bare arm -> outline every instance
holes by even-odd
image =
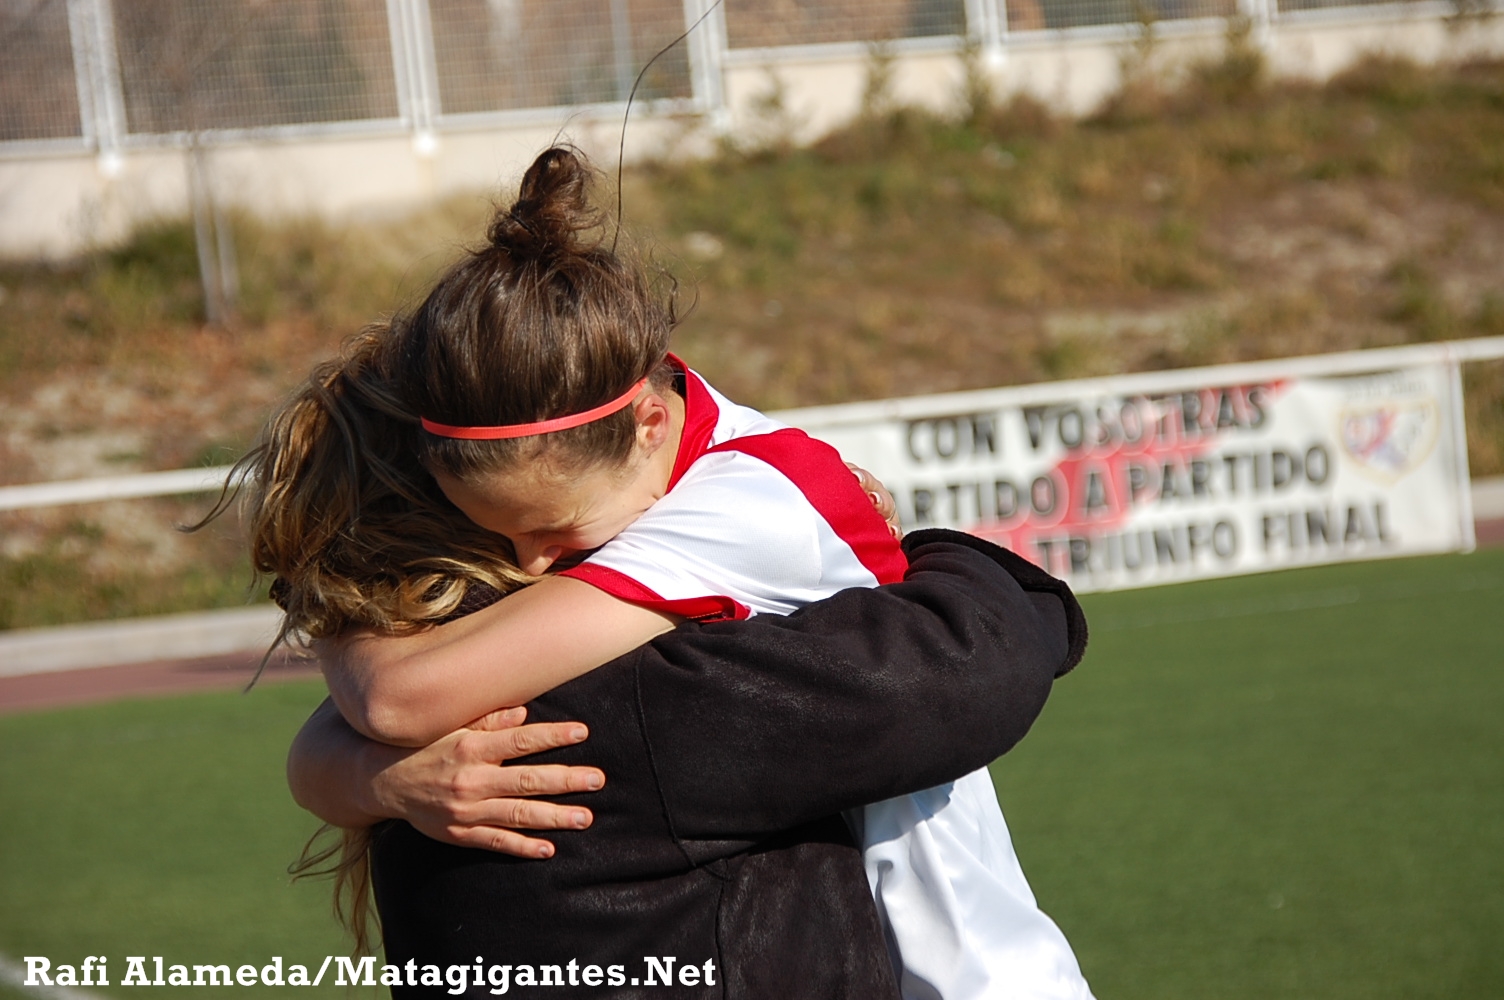
[[[351,828],[370,825],[386,818],[403,818],[429,837],[456,845],[483,848],[523,857],[550,857],[553,844],[517,833],[516,829],[584,829],[594,820],[589,810],[522,797],[599,790],[604,784],[604,774],[594,767],[551,765],[497,765],[547,749],[579,743],[587,737],[586,726],[575,722],[522,725],[526,711],[517,708],[482,720],[493,729],[454,732],[422,750],[401,749],[369,741],[350,728],[330,701],[325,700],[304,725],[291,746],[287,764],[289,786],[297,803],[330,824]]]
[[[617,599],[587,583],[565,577],[550,577],[482,610],[455,621],[410,636],[394,637],[363,631],[323,651],[324,674],[336,706],[354,728],[374,740],[399,746],[423,746],[491,711],[522,704],[617,657],[672,629],[680,619]],[[865,470],[849,466],[896,536],[900,534],[892,495]]]
[[[330,646],[321,655],[326,680],[338,711],[359,732],[379,742],[401,746],[423,746],[498,708],[520,705],[639,646],[676,626],[677,618],[619,600],[580,580],[552,577],[514,593],[486,609],[413,635],[394,637],[364,631]]]

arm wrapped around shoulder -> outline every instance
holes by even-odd
[[[1085,616],[1069,585],[1013,552],[976,537],[959,532],[936,529],[915,531],[904,539],[903,546],[911,561],[910,580],[914,575],[913,562],[929,554],[937,560],[926,568],[938,568],[947,547],[961,545],[980,553],[998,564],[1030,598],[1044,618],[1051,619],[1056,612],[1063,614],[1066,645],[1056,676],[1061,676],[1073,669],[1084,656],[1088,639],[1088,629]]]
[[[743,837],[776,831],[841,810],[945,783],[985,765],[1021,740],[1045,703],[1053,681],[1078,663],[1086,646],[1086,621],[1068,587],[1015,555],[984,541],[950,531],[922,531],[904,540],[912,566],[904,582],[880,588],[847,590],[787,617],[764,615],[735,625],[685,626],[654,641],[638,660],[639,710],[671,817],[679,836]]]

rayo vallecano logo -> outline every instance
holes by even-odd
[[[1340,438],[1343,449],[1355,462],[1360,471],[1381,482],[1395,482],[1424,461],[1434,448],[1439,437],[1440,415],[1437,401],[1430,396],[1403,400],[1393,400],[1348,406],[1340,412]]]

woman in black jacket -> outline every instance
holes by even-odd
[[[589,800],[596,818],[591,830],[556,836],[554,857],[541,862],[439,842],[404,822],[384,822],[374,835],[373,872],[393,995],[513,995],[776,998],[895,998],[898,993],[858,851],[840,811],[953,779],[993,760],[1019,740],[1041,709],[1053,680],[1078,663],[1086,642],[1085,620],[1067,587],[1011,553],[957,532],[924,531],[905,541],[912,568],[904,583],[873,590],[848,590],[790,616],[711,625],[688,624],[534,701],[527,709],[534,726],[486,735],[513,756],[534,746],[552,746],[521,767],[499,768],[464,754],[464,733],[445,746],[415,753],[368,744],[325,709],[310,720],[290,759],[289,773],[299,802],[338,825],[407,819],[447,839],[475,843],[508,820],[542,826],[572,826],[597,763],[610,778]],[[569,793],[531,809],[490,793],[528,789]],[[591,727],[587,744],[572,742],[575,719]]]

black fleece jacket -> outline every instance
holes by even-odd
[[[1072,668],[1084,653],[1087,626],[1067,586],[1004,549],[959,533],[923,530],[905,540],[912,567],[903,584],[845,591],[791,615],[707,625],[689,623],[531,703],[530,721],[582,720],[592,727],[588,742],[537,756],[532,761],[598,765],[608,774],[605,789],[577,800],[596,811],[592,829],[557,836],[554,859],[533,861],[442,845],[395,821],[378,829],[372,858],[388,964],[407,967],[394,997],[451,995],[461,984],[451,967],[467,966],[464,995],[491,996],[505,977],[507,996],[868,1000],[899,997],[859,854],[839,811],[947,782],[989,763],[1020,740],[1042,708],[1054,679]],[[421,984],[425,964],[446,976],[443,986]],[[477,959],[490,981],[476,984]],[[662,982],[672,958],[672,987]]]

